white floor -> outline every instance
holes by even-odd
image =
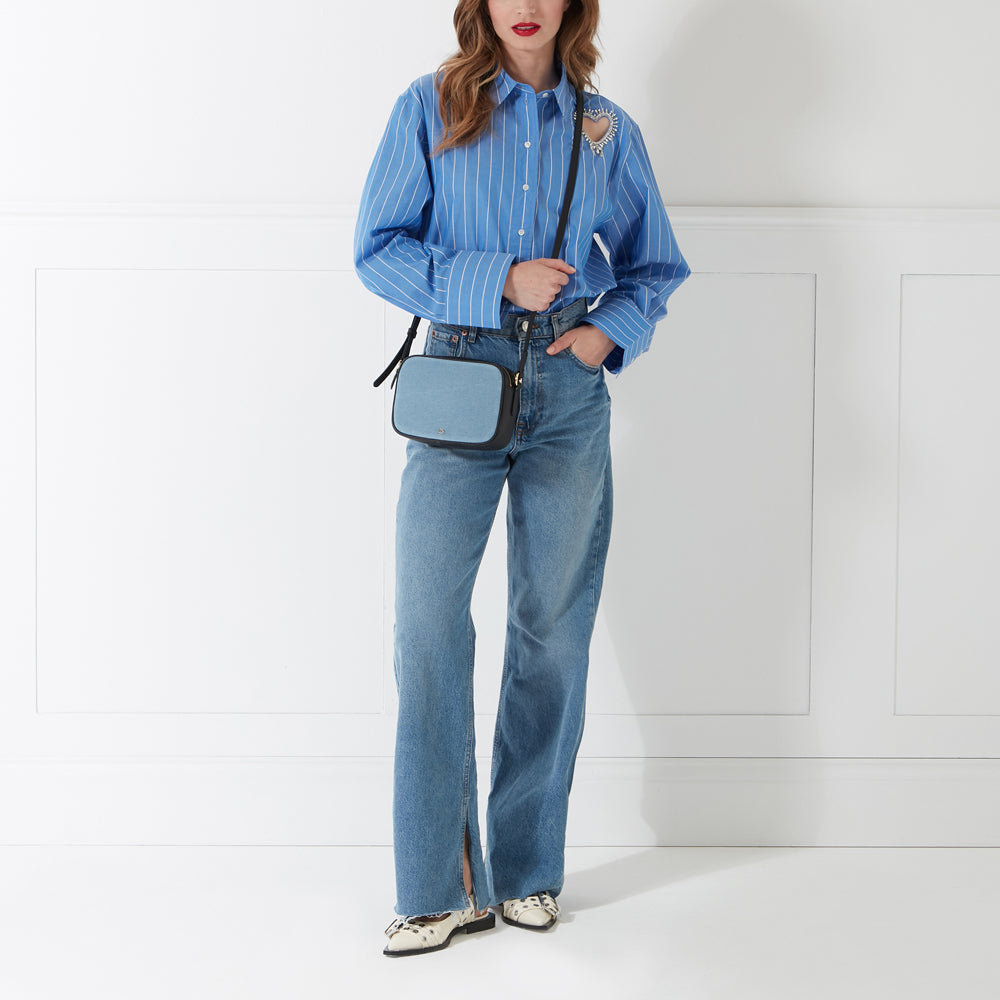
[[[445,952],[395,961],[381,956],[382,930],[392,918],[391,850],[387,848],[273,847],[152,847],[0,847],[0,999],[5,1000],[312,1000],[318,998],[542,997],[675,998],[679,1000],[864,1000],[996,1000],[1000,995],[1000,848],[580,848],[570,849],[561,925],[544,935],[502,925],[482,935],[457,937]]]

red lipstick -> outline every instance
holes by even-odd
[[[536,33],[540,28],[539,24],[531,23],[521,23],[514,26],[512,30],[521,37],[529,37]]]

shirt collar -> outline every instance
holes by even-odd
[[[563,115],[572,115],[575,107],[575,93],[567,77],[565,66],[560,66],[560,81],[552,91],[555,96],[558,107]],[[502,67],[500,73],[492,85],[493,93],[497,106],[502,105],[513,92],[521,90],[531,90],[527,86],[516,82]]]

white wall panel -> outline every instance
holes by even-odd
[[[381,480],[381,409],[370,390],[344,374],[351,343],[381,312],[350,275],[302,271],[42,269],[37,277],[37,708],[43,712],[378,712],[381,708],[381,671],[382,581],[379,555],[383,522],[382,504],[364,486]]]
[[[902,282],[898,586],[896,712],[902,714],[1000,714],[1000,576],[996,570],[1000,564],[1000,397],[997,392],[997,374],[1000,370],[1000,275],[906,275]]]

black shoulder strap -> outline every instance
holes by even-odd
[[[564,236],[577,177],[582,133],[583,105],[583,94],[578,86],[575,90],[576,99],[574,117],[574,137],[567,182],[552,250],[550,258],[558,258]],[[403,344],[394,358],[373,384],[375,388],[379,387],[389,375],[410,353],[420,320],[419,314],[414,316]],[[514,383],[520,385],[526,363],[530,340],[531,330],[538,312],[531,312],[527,317],[527,323],[518,371]]]
[[[415,315],[408,330],[403,344],[393,359],[382,373],[373,383],[373,388],[378,388],[384,381],[396,366],[409,356],[414,339],[416,335],[420,317]],[[395,384],[395,377],[392,384]]]
[[[583,96],[580,88],[576,88],[575,123],[573,145],[566,188],[552,251],[549,257],[558,258],[563,240],[577,177],[581,142],[583,111]],[[518,371],[514,381],[517,386],[521,384],[528,354],[531,332],[537,313],[532,311],[528,317]]]

